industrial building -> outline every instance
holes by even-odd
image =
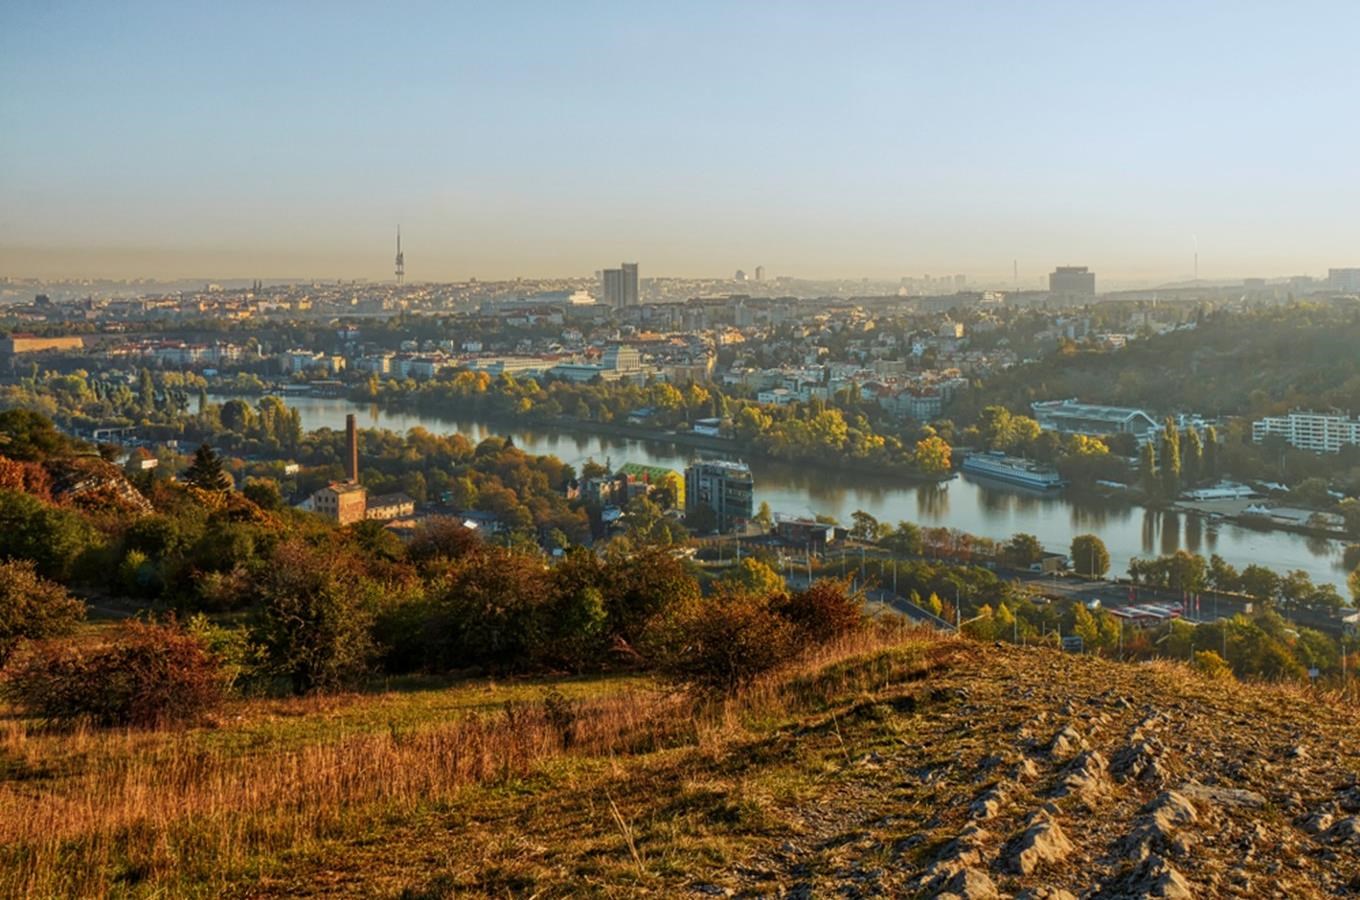
[[[1079,434],[1096,437],[1115,434],[1132,434],[1141,446],[1156,435],[1160,427],[1153,417],[1139,409],[1082,403],[1074,399],[1034,402],[1031,407],[1035,418],[1042,429],[1067,434]]]

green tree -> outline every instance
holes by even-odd
[[[63,582],[71,577],[79,559],[96,546],[97,536],[94,530],[82,516],[68,509],[48,505],[28,494],[0,489],[0,558],[34,561],[39,575]]]
[[[1209,583],[1215,590],[1227,592],[1237,591],[1240,587],[1240,577],[1236,569],[1225,561],[1219,554],[1212,554],[1209,562],[1208,579]]]
[[[1161,443],[1161,479],[1164,496],[1168,499],[1173,499],[1179,495],[1182,471],[1179,434],[1173,419],[1168,417],[1165,422]]]
[[[860,541],[871,542],[877,540],[879,533],[879,522],[874,516],[862,510],[856,510],[852,515],[852,527],[850,531],[850,536]]]
[[[189,467],[185,470],[183,479],[186,483],[206,491],[220,491],[229,490],[232,485],[231,477],[225,472],[220,458],[208,444],[204,442],[195,452]]]
[[[143,414],[149,414],[155,410],[155,387],[151,372],[145,368],[141,368],[139,375],[139,382],[138,399],[140,410]]]
[[[1160,494],[1161,486],[1157,476],[1157,458],[1153,440],[1149,440],[1142,448],[1140,459],[1140,475],[1142,488],[1150,497]]]
[[[1036,536],[1026,533],[1017,533],[1010,538],[1003,551],[1003,557],[1008,564],[1016,567],[1025,568],[1040,561],[1043,557],[1044,551],[1042,545]]]
[[[269,478],[252,477],[248,478],[242,492],[244,496],[263,509],[272,511],[281,509],[283,505],[283,498],[281,489],[277,480]]]
[[[1240,590],[1249,595],[1262,600],[1273,600],[1277,595],[1280,588],[1280,580],[1277,574],[1269,568],[1255,564],[1250,564],[1242,569],[1238,581]]]
[[[1108,572],[1110,565],[1110,558],[1107,548],[1099,537],[1093,534],[1083,534],[1074,537],[1070,549],[1070,557],[1074,570],[1079,574],[1092,578],[1102,577]]]
[[[913,523],[905,521],[899,521],[898,525],[883,539],[883,545],[894,554],[904,556],[917,556],[921,554],[923,543],[922,533],[920,527]]]
[[[279,546],[261,576],[259,614],[255,629],[256,640],[266,648],[273,671],[288,678],[296,694],[333,689],[353,682],[366,673],[373,649],[370,633],[374,615],[355,561],[337,551],[328,552],[309,546],[300,541],[290,541]]]
[[[1184,483],[1194,486],[1203,476],[1203,445],[1199,434],[1193,426],[1185,431],[1183,438],[1182,471]]]
[[[0,453],[13,459],[29,461],[41,461],[70,452],[72,442],[58,430],[49,418],[31,410],[19,408],[0,411]]]
[[[1219,474],[1219,468],[1220,450],[1218,433],[1214,426],[1210,425],[1205,428],[1202,448],[1203,456],[1201,467],[1202,476],[1207,480],[1216,479]]]

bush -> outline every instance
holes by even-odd
[[[543,645],[550,625],[548,611],[553,598],[552,579],[541,558],[498,547],[488,547],[453,564],[440,584],[431,590],[433,613],[429,626],[432,630],[429,661],[433,667],[446,670],[472,665],[507,668],[524,667]]]
[[[773,610],[793,625],[797,639],[802,644],[816,644],[825,643],[860,628],[863,623],[862,598],[850,592],[848,582],[841,580],[819,579],[807,589],[785,595],[776,595],[771,602]]]
[[[271,663],[277,673],[290,679],[294,693],[334,689],[355,681],[367,672],[374,651],[370,630],[374,612],[368,596],[372,587],[353,558],[339,552],[325,553],[296,540],[279,546],[260,581],[261,609],[255,637],[267,649]]]
[[[88,721],[96,725],[152,727],[190,721],[214,707],[222,697],[222,676],[214,658],[197,639],[176,624],[158,625],[131,620],[120,625],[112,640],[94,644],[48,643],[39,645],[16,668],[5,684],[5,694],[28,714],[50,722]]]
[[[48,505],[29,495],[7,490],[0,490],[0,557],[34,560],[39,572],[46,577],[63,580],[71,576],[78,558],[93,547],[96,539],[93,528],[78,514],[70,510]]]
[[[709,689],[732,691],[791,658],[796,646],[794,625],[774,612],[766,598],[748,594],[718,594],[713,596],[693,599],[672,607],[653,621],[643,641],[661,672],[675,679]]]
[[[0,666],[4,665],[21,640],[50,638],[68,632],[85,616],[84,604],[73,598],[59,585],[39,576],[32,561],[0,561]]]

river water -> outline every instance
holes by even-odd
[[[1183,548],[1206,557],[1215,552],[1238,568],[1254,563],[1282,572],[1302,568],[1318,583],[1332,583],[1346,594],[1341,542],[1276,531],[1264,532],[1175,512],[1156,512],[1102,500],[1072,500],[1061,494],[1040,494],[963,475],[942,485],[917,485],[871,474],[751,460],[756,502],[767,501],[775,513],[830,515],[847,525],[853,512],[861,509],[886,522],[910,521],[925,526],[944,526],[999,540],[1021,531],[1035,534],[1046,548],[1065,553],[1074,535],[1089,532],[1100,535],[1110,551],[1113,575],[1125,575],[1130,558],[1168,554]],[[401,432],[419,426],[437,434],[461,433],[474,443],[488,436],[508,434],[525,452],[554,455],[578,468],[587,458],[617,466],[627,461],[680,469],[702,452],[661,441],[645,441],[539,427],[509,427],[459,418],[384,410],[374,405],[317,397],[284,397],[285,403],[299,411],[304,429],[343,429],[347,413],[354,412],[360,428],[383,428]]]

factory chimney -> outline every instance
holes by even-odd
[[[346,453],[348,482],[355,484],[359,483],[358,449],[356,420],[355,415],[351,413],[346,416]]]

